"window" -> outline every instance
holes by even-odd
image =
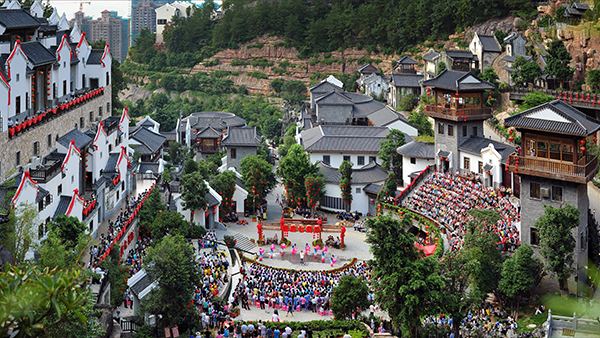
[[[323,163],[329,165],[330,163],[330,155],[323,155]]]
[[[120,193],[117,189],[116,196],[116,200],[119,201],[120,197]]]
[[[65,80],[63,80],[63,95],[64,97],[67,93],[67,81]]]
[[[374,162],[376,162],[376,156],[370,156],[369,159],[369,163]]]
[[[443,136],[444,132],[444,124],[442,123],[438,123],[438,134],[442,134]]]
[[[99,110],[99,118],[102,118],[102,108],[100,105]]]
[[[21,97],[19,96],[17,96],[15,100],[15,110],[17,115],[20,114],[21,110]]]
[[[453,134],[453,127],[455,126],[451,125],[448,125],[448,136],[451,136],[452,138]]]
[[[530,241],[531,245],[539,245],[539,233],[538,229],[532,227],[531,229],[530,227]]]
[[[157,22],[157,24],[161,25],[165,25],[167,22],[167,20],[165,19],[158,19]]]
[[[20,80],[20,74],[17,73],[16,76],[16,82],[19,82]]]
[[[18,151],[16,153],[16,166],[20,166],[21,164],[21,153],[22,152]]]
[[[74,183],[74,175],[72,175],[71,178],[71,183]]]
[[[30,99],[29,98],[29,93],[25,93],[25,110],[28,110],[29,108]]]
[[[94,223],[93,219],[92,219],[89,225],[90,233],[93,232],[94,227]]]
[[[585,230],[581,232],[580,237],[580,248],[582,252],[586,250],[587,248],[587,235]]]
[[[53,83],[53,91],[52,89],[53,96],[54,98],[58,97],[57,87],[56,83]]]
[[[73,91],[74,91],[74,86],[73,81],[70,81],[70,90]]]
[[[532,182],[530,184],[530,197],[536,199],[541,199],[541,192],[540,183],[536,183]]]
[[[356,188],[355,192],[356,190],[356,193],[361,193],[361,188]]]
[[[343,156],[343,161],[351,162],[349,161],[351,161],[351,157],[349,156]]]
[[[479,174],[483,174],[483,162],[479,161],[478,164],[478,172]]]
[[[38,212],[41,212],[44,208],[44,203],[43,199],[38,202]],[[40,225],[40,228],[42,228],[42,225]],[[40,237],[43,236],[42,234]],[[43,228],[42,231],[43,233]]]
[[[109,112],[110,112],[110,102],[107,102],[107,104],[106,111]]]
[[[86,79],[85,75],[82,75],[82,87],[85,88],[86,86]],[[85,63],[85,59],[84,57],[82,61],[83,63],[84,65]]]
[[[475,126],[472,128],[473,134],[471,135],[476,136],[477,136],[477,127]]]
[[[467,126],[463,126],[462,129],[462,135],[463,137],[467,137]]]
[[[464,159],[464,167],[463,167],[465,170],[469,170],[470,172],[470,158],[466,157]]]
[[[563,188],[558,186],[552,186],[552,197],[551,195],[552,201],[558,202],[562,202],[563,200]]]
[[[84,117],[80,117],[80,128],[83,129],[84,127]]]
[[[412,164],[416,164],[416,158],[412,157],[410,159],[410,163]]]
[[[365,157],[363,156],[358,156],[357,159],[358,165],[364,165],[365,163]]]
[[[39,142],[37,141],[33,143],[33,155],[35,156],[39,156],[39,149],[40,151]]]
[[[121,191],[124,191],[125,187],[125,182],[123,181],[121,181]]]
[[[110,83],[110,76],[108,72],[106,74],[106,85],[108,86]]]
[[[57,188],[57,194],[58,196],[62,195],[62,184],[60,184]]]
[[[94,120],[93,117],[93,111],[90,111],[89,114],[89,121],[93,121]]]

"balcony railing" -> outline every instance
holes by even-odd
[[[425,110],[425,114],[434,117],[439,117],[453,120],[457,121],[462,120],[467,121],[467,120],[476,118],[479,119],[481,118],[486,119],[492,116],[492,107],[466,108],[449,108],[442,106],[431,105],[427,105]]]
[[[73,98],[69,101],[59,104],[51,109],[39,112],[34,116],[23,122],[9,127],[8,134],[10,138],[18,136],[26,131],[42,124],[56,117],[64,114],[95,98],[96,96],[104,94],[104,88],[98,88],[82,94],[80,96]]]
[[[585,183],[594,176],[598,168],[598,157],[590,155],[586,156],[586,164],[581,165],[568,162],[555,161],[536,157],[524,156],[520,156],[513,154],[508,157],[508,169],[517,173],[529,174],[537,176],[574,181],[580,183]]]
[[[30,175],[32,179],[39,183],[47,183],[60,173],[62,161],[57,160],[48,164],[43,167],[38,169],[34,169],[30,170]]]

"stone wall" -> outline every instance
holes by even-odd
[[[28,128],[25,132],[21,132],[9,139],[9,131],[0,132],[0,149],[4,149],[0,154],[0,181],[4,181],[11,176],[10,173],[16,173],[19,169],[16,165],[16,152],[20,151],[21,167],[25,166],[33,156],[34,146],[34,142],[39,142],[39,157],[41,158],[45,156],[55,149],[57,138],[63,135],[76,127],[83,131],[91,127],[89,119],[90,112],[93,112],[94,119],[98,119],[100,106],[102,109],[102,118],[110,117],[110,111],[107,112],[107,103],[111,103],[111,85],[105,87],[104,94],[91,99],[86,103],[64,114],[46,122]],[[51,135],[51,146],[47,144],[48,135]],[[79,125],[82,117],[84,121],[84,126]]]
[[[232,146],[227,148],[228,157],[227,158],[227,167],[229,168],[233,167],[239,170],[241,162],[244,158],[250,155],[257,155],[257,147]],[[236,158],[231,158],[230,153],[231,148],[236,148]]]

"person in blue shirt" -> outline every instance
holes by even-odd
[[[274,338],[279,338],[280,336],[280,330],[277,328],[276,327],[273,333],[274,333]]]

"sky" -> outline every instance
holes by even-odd
[[[130,17],[130,7],[131,5],[130,0],[91,0],[87,1],[84,1],[83,10],[86,16],[90,16],[95,19],[101,17],[101,12],[105,10],[118,11],[118,14],[123,17]],[[78,11],[81,1],[59,0],[50,0],[51,6],[56,7],[60,16],[64,12],[68,20],[74,18],[74,13]]]

